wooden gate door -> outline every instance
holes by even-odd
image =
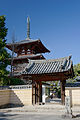
[[[40,104],[38,103],[42,102],[42,86],[41,82],[37,81],[39,82],[33,81],[32,86],[32,103],[33,105],[36,104]]]

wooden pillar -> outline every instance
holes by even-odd
[[[37,85],[38,90],[37,93],[38,91],[37,95],[38,99],[37,97],[37,101],[39,104],[39,85],[40,87],[39,83],[39,81]]]
[[[36,90],[35,93],[36,91],[35,97],[36,95],[36,103],[39,104],[39,82],[36,82]]]
[[[39,102],[42,102],[42,82],[39,82]]]
[[[32,81],[32,103],[33,105],[36,104],[36,82],[34,81]]]
[[[32,82],[32,103],[34,106],[35,102],[35,84],[33,80]]]
[[[62,80],[60,81],[61,83],[61,102],[64,106],[65,102],[65,86],[66,80]]]

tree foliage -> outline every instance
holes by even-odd
[[[24,85],[25,84],[22,80],[18,78],[11,77],[9,78],[10,82],[9,84],[9,82],[6,84],[11,85]]]
[[[7,78],[8,72],[6,69],[9,63],[8,59],[10,55],[9,54],[5,48],[6,44],[6,39],[5,38],[7,34],[8,29],[5,27],[5,20],[6,20],[5,16],[0,16],[0,85],[3,85],[7,83],[7,80],[8,76]]]
[[[74,71],[75,77],[78,76],[80,76],[80,63],[76,65],[74,65]]]
[[[77,77],[78,76],[80,76],[80,63],[77,64],[73,66],[74,74],[74,76],[71,80],[71,78],[66,81],[68,83],[74,83],[78,80]]]

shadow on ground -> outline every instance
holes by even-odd
[[[75,118],[80,117],[80,114],[79,114],[74,117],[77,117]]]
[[[0,120],[8,120],[8,119],[4,117],[7,117],[16,116],[18,114],[10,114],[2,113],[1,111],[0,116]]]
[[[0,118],[0,120],[9,120],[5,118],[4,118]]]

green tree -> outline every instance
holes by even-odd
[[[0,16],[0,85],[6,85],[8,81],[7,82],[8,78],[9,77],[7,77],[9,72],[6,70],[7,67],[9,63],[8,59],[10,55],[9,54],[5,48],[6,44],[6,39],[5,38],[7,34],[8,29],[5,27],[5,20],[6,20],[5,16]]]
[[[75,83],[77,79],[77,76],[80,76],[80,63],[77,64],[73,66],[74,73],[74,77],[67,80],[66,82],[69,83]]]
[[[60,81],[52,81],[50,85],[51,86],[51,90],[54,94],[55,96],[60,98],[61,96],[61,92]]]
[[[74,65],[74,71],[75,77],[78,76],[80,76],[80,63],[76,64],[78,65]]]

